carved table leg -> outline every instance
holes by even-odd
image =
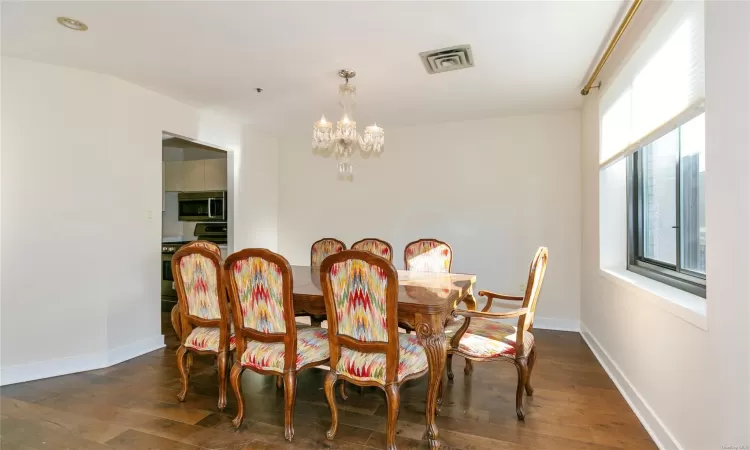
[[[463,300],[466,305],[467,309],[471,311],[476,311],[477,307],[477,303],[475,298],[473,295],[473,284],[464,300]],[[465,364],[464,373],[469,376],[473,371],[473,363],[470,359],[465,359]]]
[[[443,329],[442,318],[438,316],[426,316],[417,319],[418,324],[416,328],[416,332],[426,352],[429,366],[429,383],[427,392],[426,407],[426,426],[427,424],[426,436],[428,440],[430,449],[436,449],[440,447],[438,436],[438,431],[435,421],[439,389],[445,364],[447,352],[447,341]]]

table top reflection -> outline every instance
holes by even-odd
[[[399,310],[412,306],[423,311],[438,310],[454,306],[467,295],[476,280],[476,276],[471,274],[415,272],[402,270],[398,270],[399,288]],[[319,267],[303,266],[292,266],[294,284],[293,293],[295,298],[318,299],[322,300]]]

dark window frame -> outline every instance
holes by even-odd
[[[627,270],[701,297],[706,298],[706,275],[681,267],[682,261],[682,234],[680,230],[682,213],[681,208],[681,173],[682,157],[678,156],[675,164],[676,178],[676,215],[675,219],[676,237],[676,261],[674,265],[669,264],[648,258],[643,255],[643,207],[642,188],[641,183],[643,179],[642,155],[640,152],[649,144],[700,115],[699,113],[688,119],[642,146],[627,158]]]

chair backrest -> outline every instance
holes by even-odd
[[[532,328],[535,314],[535,309],[542,286],[548,260],[548,249],[545,247],[540,247],[537,251],[531,263],[529,273],[526,289],[522,306],[530,311],[525,315],[519,317],[518,330],[517,342],[522,342],[523,336],[523,332]]]
[[[334,238],[323,238],[312,244],[310,262],[311,266],[319,266],[326,257],[332,254],[346,250],[346,245],[341,241]]]
[[[357,351],[386,353],[385,379],[387,383],[396,381],[399,357],[397,303],[398,299],[398,273],[390,261],[366,251],[358,250],[347,250],[327,257],[323,262],[320,269],[320,276],[327,316],[331,356],[330,367],[337,367],[341,346]]]
[[[198,240],[189,243],[182,247],[200,247],[205,248],[211,251],[217,255],[221,256],[221,251],[220,247],[216,244],[212,242],[203,240]]]
[[[367,238],[356,242],[351,246],[352,250],[357,250],[366,251],[386,259],[392,262],[393,260],[393,248],[388,242],[375,238]]]
[[[228,333],[230,321],[225,292],[223,288],[223,275],[221,271],[221,260],[219,255],[204,247],[192,245],[180,248],[173,256],[171,266],[180,308],[183,339],[187,338],[193,325],[209,327],[222,327],[221,343],[226,341],[224,333]]]
[[[449,273],[452,265],[452,248],[445,242],[435,239],[420,239],[408,244],[404,250],[404,255],[405,269],[411,271],[428,272]]]
[[[246,338],[262,342],[285,342],[285,370],[295,368],[297,337],[292,296],[293,277],[289,262],[282,256],[266,249],[244,249],[227,257],[223,267],[225,283],[230,298],[235,329],[237,351],[240,356],[245,352]]]

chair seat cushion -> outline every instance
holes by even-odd
[[[265,343],[248,339],[246,349],[241,358],[241,366],[253,369],[283,373],[285,356],[285,344],[281,342]],[[296,370],[312,362],[322,362],[330,357],[327,330],[316,327],[306,327],[297,329],[297,347]]]
[[[474,317],[471,321],[469,327],[461,339],[458,346],[458,352],[477,358],[495,358],[499,357],[516,358],[516,337],[517,327],[494,320]],[[534,344],[534,336],[527,330],[524,334],[524,356],[528,356]],[[453,337],[464,321],[460,321],[447,327],[445,331],[449,340]]]
[[[374,381],[385,385],[386,355],[383,353],[369,353],[361,352],[342,347],[340,357],[336,369],[338,373],[344,374],[356,380],[363,381]],[[427,354],[415,335],[399,334],[399,355],[398,378],[399,382],[408,376],[425,371],[428,367]]]
[[[195,327],[188,336],[185,342],[185,347],[201,351],[211,351],[218,352],[220,337],[220,329],[217,327]],[[234,350],[236,342],[235,344],[234,326],[231,326],[231,332],[229,344],[229,351]]]

